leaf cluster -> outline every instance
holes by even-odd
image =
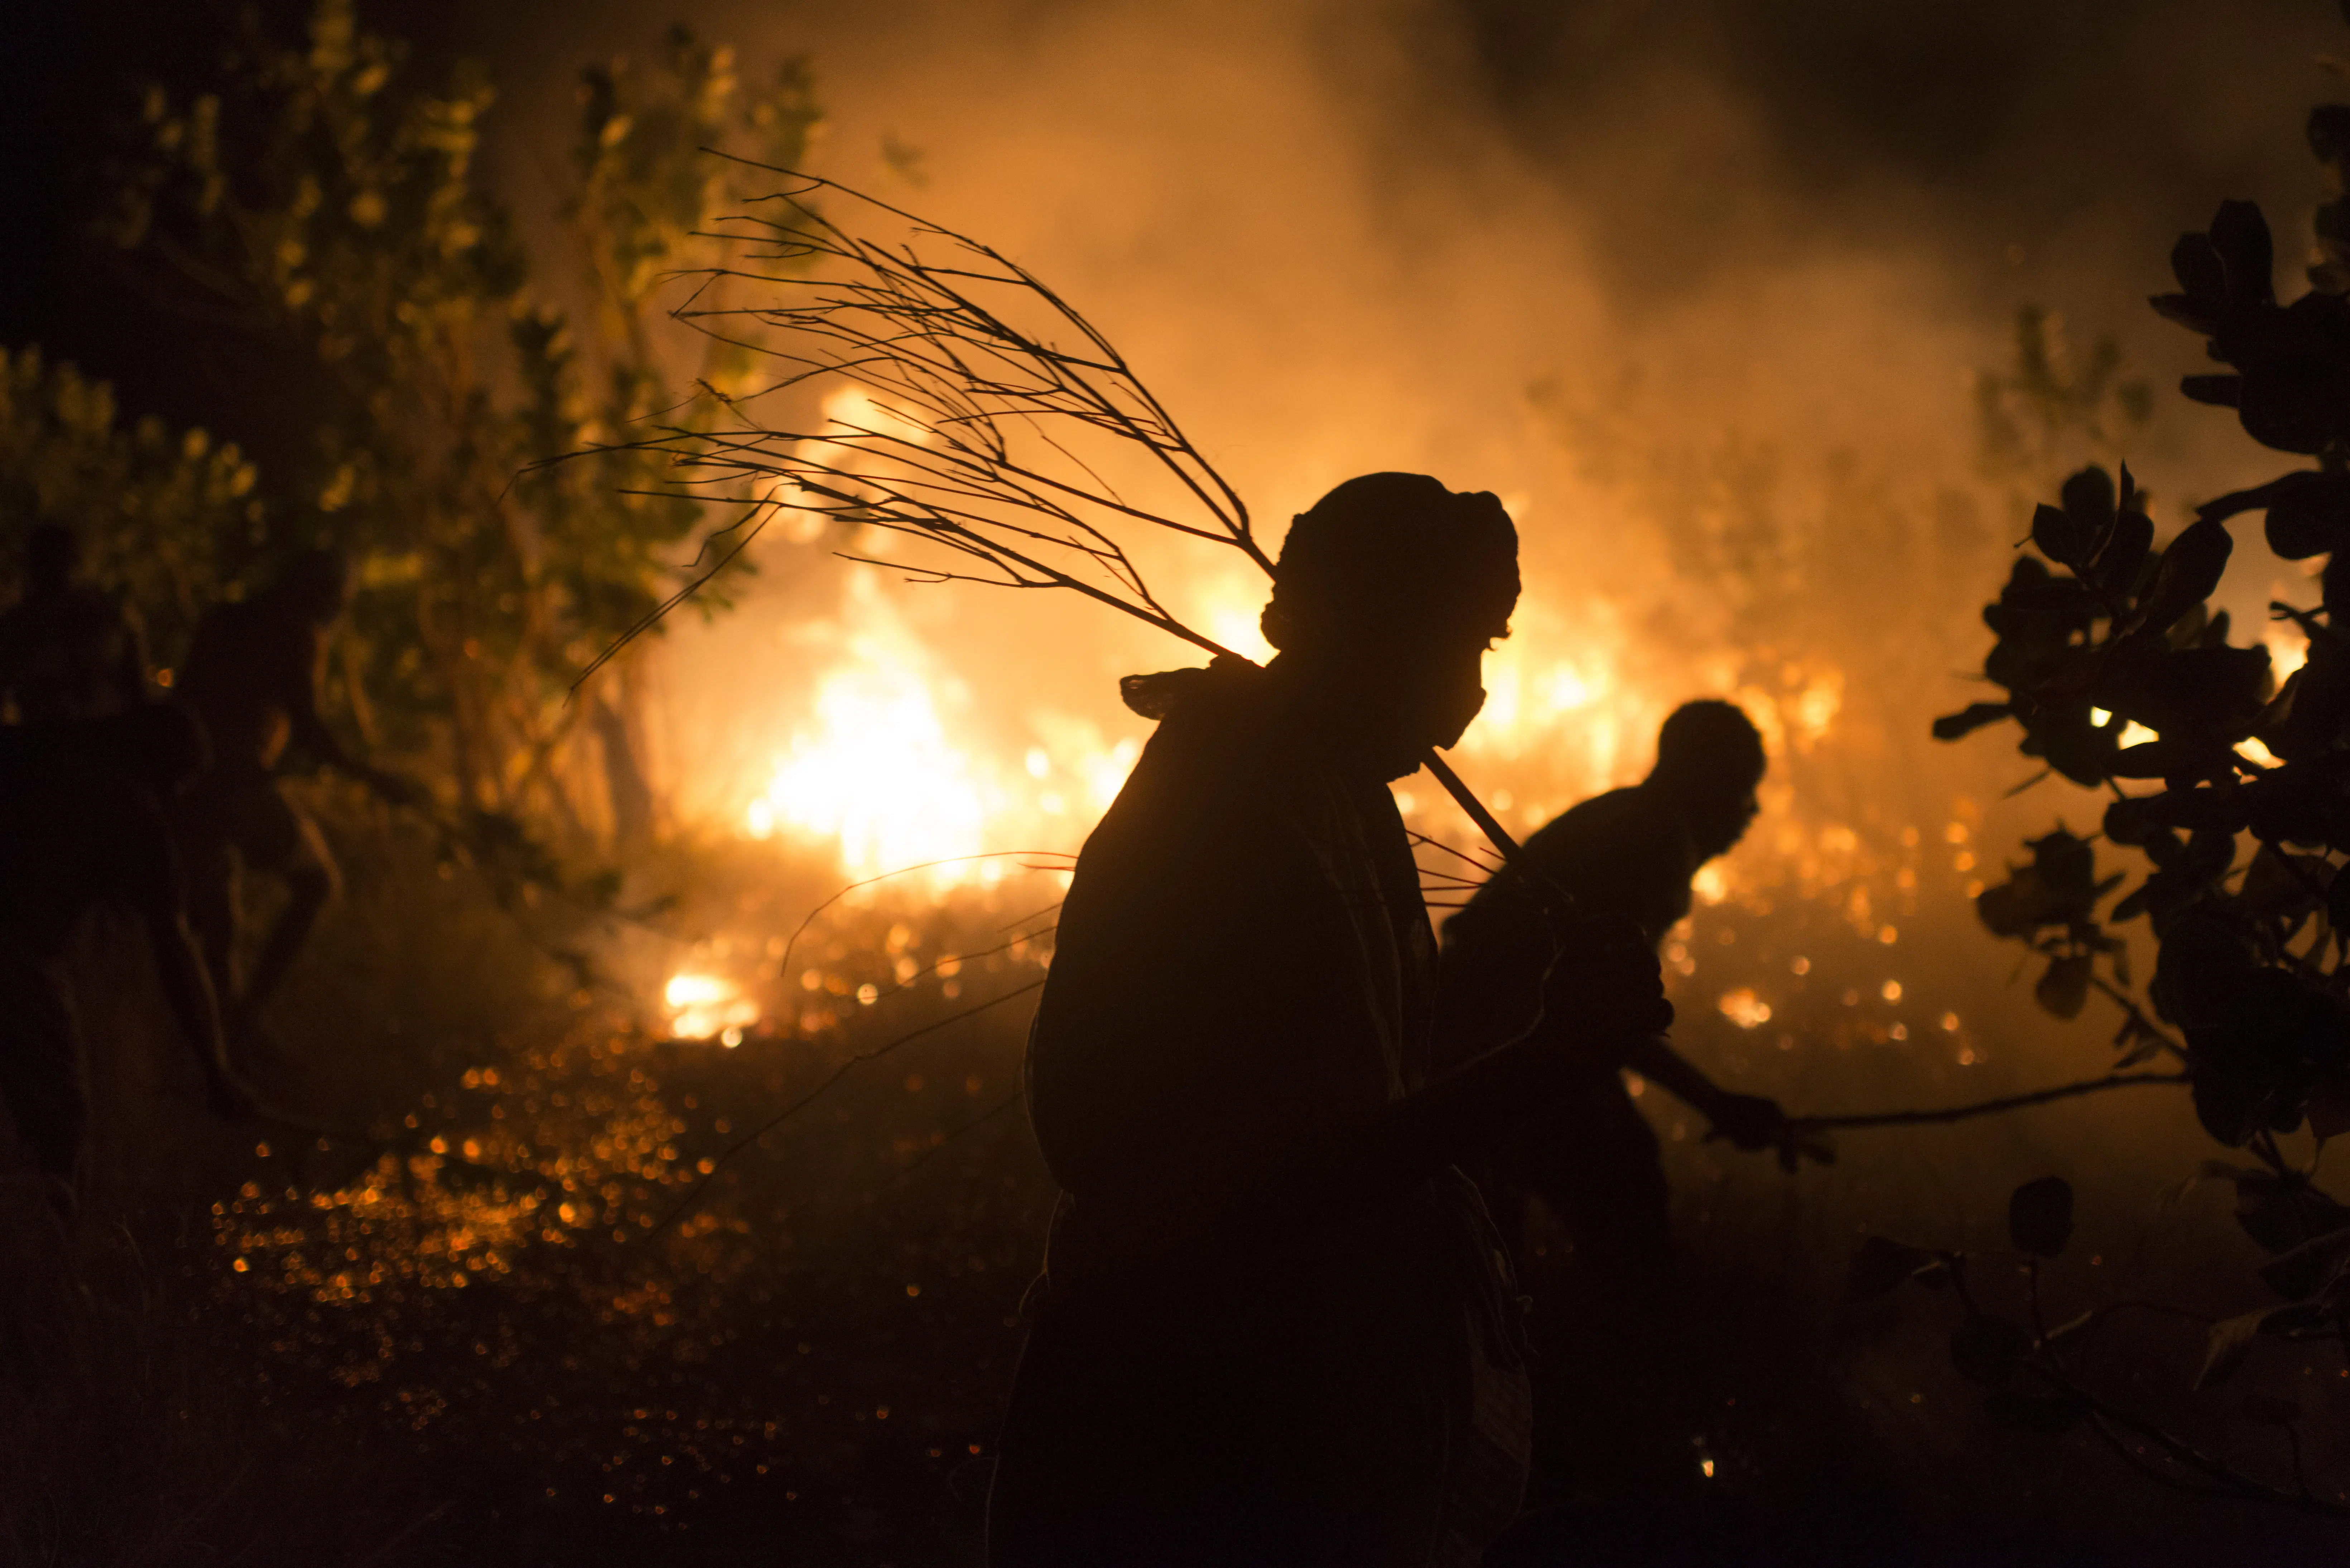
[[[2212,1137],[2234,1147],[2313,1122],[2322,1134],[2350,1126],[2350,981],[2344,972],[2350,887],[2334,873],[2350,849],[2350,643],[2334,624],[2350,588],[2339,547],[2350,534],[2350,304],[2321,265],[2317,287],[2287,306],[2274,298],[2271,234],[2256,206],[2232,201],[2172,251],[2179,290],[2153,299],[2158,312],[2202,335],[2224,373],[2186,378],[2187,397],[2235,409],[2247,432],[2271,448],[2314,455],[2318,464],[2210,501],[2162,548],[2129,470],[2081,469],[2033,515],[2029,545],[1983,619],[1996,636],[1983,675],[2007,694],[1936,721],[1934,733],[1946,741],[2010,718],[2023,728],[2021,750],[2076,784],[2111,790],[2102,836],[2144,855],[2149,874],[2109,912],[2112,923],[2147,919],[2161,953],[2148,992],[2158,1016],[2181,1032],[2199,1114]],[[2126,951],[2095,917],[2095,904],[2119,881],[2095,877],[2091,845],[2059,831],[1978,904],[1988,927],[2050,954],[2039,1000],[2058,1016],[2077,1016],[2103,958],[2127,989]],[[2270,547],[2291,559],[2329,556],[2319,605],[2272,607],[2309,636],[2308,661],[2278,685],[2265,647],[2231,644],[2227,612],[2210,609],[2232,555],[2231,520],[2263,512]],[[2321,109],[2312,123],[2312,143],[2331,160],[2350,110]],[[2132,1055],[2161,1047],[2135,1011],[2119,1044]]]
[[[236,448],[197,428],[175,432],[151,415],[125,425],[109,388],[34,349],[0,350],[0,556],[19,560],[30,528],[44,522],[69,526],[81,542],[88,577],[138,608],[153,656],[167,668],[179,661],[202,611],[224,595],[265,541],[267,523],[255,467]]]
[[[649,464],[614,444],[617,434],[654,412],[691,425],[710,402],[665,389],[699,373],[724,381],[723,364],[671,364],[681,334],[657,334],[649,297],[669,274],[696,263],[697,232],[727,201],[721,161],[702,150],[734,141],[767,155],[799,152],[818,118],[805,64],[792,61],[770,85],[746,86],[729,50],[673,29],[648,62],[612,61],[585,72],[560,244],[536,243],[485,177],[483,133],[496,96],[486,72],[465,62],[430,80],[398,40],[361,27],[348,0],[317,0],[298,37],[249,14],[232,28],[211,90],[182,98],[150,88],[116,152],[99,232],[143,279],[185,310],[241,329],[311,366],[325,393],[312,409],[318,467],[278,511],[279,545],[338,544],[359,566],[347,674],[360,726],[387,749],[446,761],[461,807],[499,812],[564,805],[556,779],[581,709],[567,701],[583,666],[664,600],[698,548],[699,512],[650,483]],[[549,460],[593,447],[593,461],[556,466]]]

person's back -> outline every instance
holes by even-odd
[[[1257,671],[1219,671],[1162,729],[1095,836],[1063,912],[1051,988],[1035,1026],[1029,1080],[1038,1139],[1066,1196],[1055,1225],[1042,1319],[1094,1346],[1087,1372],[1014,1416],[1013,1445],[1048,1423],[1077,1446],[1056,1460],[1081,1474],[1096,1455],[1124,1469],[1133,1456],[1099,1448],[1108,1432],[1141,1428],[1162,1493],[1123,1499],[1159,1514],[1166,1552],[1232,1551],[1253,1539],[1282,1562],[1419,1563],[1444,1530],[1486,1538],[1516,1507],[1513,1456],[1461,1422],[1452,1467],[1421,1465],[1412,1439],[1442,1420],[1451,1389],[1483,1385],[1506,1403],[1517,1360],[1511,1300],[1488,1255],[1499,1243],[1465,1181],[1431,1177],[1344,1219],[1338,1173],[1391,1100],[1423,1088],[1434,950],[1401,829],[1368,802],[1252,712]],[[1480,1494],[1471,1469],[1482,1466],[1491,1516],[1446,1518],[1448,1492]],[[1030,1380],[1066,1342],[1039,1330]],[[1287,1533],[1308,1501],[1315,1540]]]
[[[1614,790],[1577,805],[1531,836],[1523,846],[1532,860],[1585,909],[1620,916],[1635,922],[1653,947],[1690,910],[1692,878],[1705,859],[1689,828],[1669,802],[1645,785]]]

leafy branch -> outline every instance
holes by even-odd
[[[2350,1501],[2318,1495],[2303,1469],[2299,1408],[2287,1401],[2255,1397],[2247,1409],[2288,1434],[2293,1461],[2290,1485],[2267,1480],[2208,1452],[2097,1390],[2090,1372],[2089,1356],[2105,1324],[2123,1312],[2172,1310],[2137,1301],[2113,1302],[2052,1326],[2043,1303],[2043,1267],[2064,1254],[2074,1230],[2074,1196],[2068,1182],[2053,1175],[2024,1183],[2011,1195],[2008,1224],[2013,1261],[1979,1252],[1919,1247],[1879,1236],[1869,1237],[1852,1260],[1846,1293],[1856,1303],[1881,1297],[1911,1282],[1950,1295],[1960,1319],[1949,1340],[1950,1359],[1960,1375],[1984,1390],[1982,1408],[1992,1423],[2009,1431],[2054,1437],[2085,1426],[2135,1469],[2163,1484],[2204,1495],[2231,1497],[2329,1517],[2350,1518]],[[2350,1303],[2350,1228],[2319,1240],[2333,1272],[2301,1300],[2207,1324],[2207,1351],[2194,1386],[2204,1389],[2225,1382],[2246,1362],[2261,1336],[2344,1341],[2344,1307]],[[2023,1282],[2023,1311],[2002,1313],[1986,1305],[1980,1286],[1984,1269],[2010,1266]],[[2305,1284],[2314,1274],[2279,1272],[2279,1284]],[[2153,1450],[2132,1447],[2133,1436]]]

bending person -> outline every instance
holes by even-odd
[[[1785,1136],[1786,1116],[1773,1100],[1724,1090],[1660,1037],[1615,1042],[1573,1029],[1573,999],[1544,985],[1546,933],[1503,873],[1487,884],[1445,928],[1442,1011],[1451,1037],[1468,1044],[1515,1035],[1538,1013],[1535,1037],[1549,1035],[1575,1065],[1571,1090],[1506,1139],[1476,1175],[1525,1263],[1537,1224],[1534,1199],[1564,1230],[1585,1303],[1570,1307],[1558,1266],[1534,1271],[1536,1341],[1545,1372],[1538,1386],[1537,1498],[1657,1486],[1695,1469],[1685,1435],[1668,1431],[1661,1368],[1678,1359],[1668,1344],[1676,1307],[1669,1191],[1657,1137],[1627,1090],[1627,1070],[1663,1088],[1708,1118],[1714,1133],[1747,1151],[1773,1147]],[[1752,820],[1766,761],[1759,732],[1731,703],[1702,700],[1679,708],[1661,727],[1656,767],[1643,783],[1583,802],[1526,840],[1526,857],[1588,911],[1617,915],[1636,924],[1653,949],[1691,909],[1691,880],[1705,862],[1734,846]]]
[[[1514,529],[1493,495],[1453,493],[1426,476],[1379,473],[1345,483],[1294,523],[1262,626],[1281,654],[1267,669],[1235,660],[1127,681],[1128,705],[1163,722],[1079,858],[1031,1040],[1027,1081],[1034,1127],[1062,1193],[1003,1434],[990,1511],[990,1561],[1000,1568],[1282,1563],[1375,1568],[1472,1563],[1520,1504],[1530,1417],[1509,1266],[1473,1187],[1452,1166],[1564,1089],[1566,1055],[1550,1043],[1500,1049],[1442,1080],[1431,1072],[1436,950],[1407,836],[1387,784],[1459,736],[1482,706],[1481,656],[1505,630],[1518,591]],[[1589,1028],[1652,1031],[1669,1020],[1654,960],[1634,939],[1570,955],[1569,990]]]
[[[277,774],[289,745],[317,763],[342,772],[396,801],[412,793],[404,781],[362,763],[345,750],[318,714],[316,692],[329,635],[346,608],[347,570],[339,555],[318,549],[296,556],[268,588],[244,600],[214,607],[200,622],[175,691],[203,723],[213,751],[213,768],[186,796],[179,818],[192,888],[191,911],[234,1041],[244,1042],[339,887],[337,867],[316,824],[286,795]],[[241,919],[236,891],[239,865],[283,881],[288,898],[241,986],[234,966]]]

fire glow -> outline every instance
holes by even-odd
[[[1139,722],[1107,713],[1097,718],[1051,709],[1031,710],[1016,739],[989,730],[952,648],[927,640],[908,619],[877,568],[858,566],[847,577],[837,616],[795,633],[822,652],[800,720],[770,745],[762,787],[732,808],[733,828],[753,840],[790,842],[829,851],[844,876],[860,880],[923,867],[933,891],[995,884],[1006,868],[994,857],[1012,850],[1074,851],[1123,785],[1142,749]],[[1791,662],[1762,678],[1731,669],[1704,672],[1697,690],[1668,696],[1626,678],[1638,661],[1604,614],[1567,619],[1529,599],[1515,634],[1487,657],[1488,703],[1460,746],[1503,815],[1532,830],[1580,799],[1636,780],[1649,760],[1656,726],[1680,697],[1712,693],[1734,700],[1755,719],[1773,754],[1808,753],[1832,732],[1843,707],[1844,674],[1833,666]],[[1260,599],[1241,581],[1207,577],[1188,593],[1208,624],[1253,659],[1271,656],[1253,625]],[[1467,844],[1474,836],[1440,794],[1403,786],[1398,800],[1415,830]],[[1712,905],[1735,895],[1732,871],[1709,867],[1700,896]]]
[[[758,1023],[761,1008],[733,981],[719,975],[682,971],[671,976],[664,987],[663,1001],[671,1013],[670,1031],[674,1039],[699,1041],[716,1039],[728,1048],[740,1044],[744,1030]]]

